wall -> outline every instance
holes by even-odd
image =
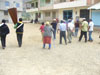
[[[100,26],[100,10],[92,10],[92,12],[91,16],[93,21],[95,25]]]
[[[76,7],[87,6],[87,0],[76,0],[78,1],[66,2],[62,3],[54,4],[54,9],[58,9],[69,8]]]
[[[59,20],[63,20],[63,11],[66,10],[72,10],[73,12],[73,19],[75,20],[78,15],[80,18],[80,10],[83,9],[87,9],[89,7],[80,7],[78,8],[72,8],[60,9],[58,11],[58,16]]]
[[[5,6],[5,0],[1,0],[0,3],[0,10],[7,10],[9,8],[16,7],[14,3],[12,2],[17,1],[15,2],[20,4],[20,7],[16,8],[19,10],[17,11],[22,11],[23,9],[23,7],[22,0],[7,0],[10,2],[10,6],[9,7]],[[3,8],[2,9],[2,7],[3,7]]]

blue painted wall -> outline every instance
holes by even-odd
[[[92,10],[92,19],[94,23],[96,26],[100,26],[100,10]]]

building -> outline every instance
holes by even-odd
[[[90,9],[91,17],[91,18],[96,26],[100,26],[100,2],[96,4],[91,6],[92,7],[87,8]]]
[[[8,22],[12,22],[12,21],[9,15],[8,10],[10,8],[16,7],[18,11],[18,18],[21,17],[23,9],[23,4],[22,0],[0,0],[0,22],[3,18],[4,19]]]
[[[90,10],[88,10],[88,7],[100,1],[98,0],[32,0],[29,2],[28,3],[30,6],[30,8],[26,11],[32,14],[34,16],[30,17],[34,19],[38,17],[39,19],[39,21],[45,21],[47,20],[52,21],[52,19],[57,18],[60,20],[68,20],[69,18],[73,18],[74,20],[78,18],[86,18],[88,21],[90,17],[91,18]],[[36,7],[37,6],[39,7]]]

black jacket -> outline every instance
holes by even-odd
[[[2,36],[6,35],[10,33],[8,26],[6,24],[2,24],[4,25],[0,26],[0,36]]]
[[[16,29],[16,32],[18,33],[18,32],[22,32],[23,33],[24,30],[23,31],[24,23],[21,25],[21,23],[17,23],[17,27],[20,26],[18,29]],[[21,26],[20,25],[21,25]]]

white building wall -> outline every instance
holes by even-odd
[[[54,9],[58,9],[69,8],[76,7],[87,6],[87,0],[78,0],[76,1],[70,2],[66,2],[55,4],[54,5]]]
[[[22,0],[5,0],[0,0],[0,21],[3,19],[9,20],[9,22],[12,22],[11,17],[10,17],[8,13],[8,15],[4,15],[4,10],[8,10],[9,8],[16,7],[16,4],[14,4],[14,1],[16,2],[15,3],[20,3],[19,4],[20,7],[17,8],[18,14],[18,18],[21,17],[22,14],[21,14],[23,10],[23,5]],[[9,1],[10,5],[9,7],[7,6],[5,6],[5,1]]]
[[[80,10],[83,9],[87,9],[89,7],[81,7],[77,8],[70,8],[62,9],[58,9],[58,14],[57,12],[59,20],[63,20],[63,11],[66,10],[72,10],[73,12],[73,17],[72,17],[75,21],[76,19],[76,17],[80,17]]]

